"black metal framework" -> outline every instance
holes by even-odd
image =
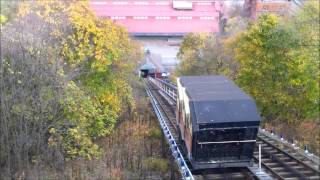
[[[194,154],[195,161],[202,162],[207,162],[214,161],[223,162],[234,161],[239,160],[250,161],[252,157],[255,143],[255,138],[258,131],[258,127],[250,127],[248,128],[228,128],[230,129],[225,128],[206,130],[199,131],[195,133],[195,140],[196,138],[195,147],[195,156]]]

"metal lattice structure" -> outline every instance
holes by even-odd
[[[178,146],[176,141],[174,140],[172,132],[170,131],[166,122],[165,119],[164,115],[161,113],[158,101],[156,99],[151,92],[150,89],[146,89],[147,93],[150,98],[152,106],[158,119],[159,123],[167,141],[170,147],[171,152],[177,164],[183,178],[183,179],[188,180],[192,180],[194,179],[190,170]]]

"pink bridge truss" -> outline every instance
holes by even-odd
[[[146,36],[151,35],[177,35],[177,36],[192,32],[219,32],[219,19],[222,13],[222,4],[218,1],[187,1],[192,3],[192,9],[185,10],[173,8],[173,2],[169,0],[163,0],[155,1],[151,0],[145,1],[134,1],[130,0],[126,1],[108,0],[91,0],[90,5],[98,16],[108,18],[120,25],[124,25],[130,34]]]

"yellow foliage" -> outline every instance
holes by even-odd
[[[105,92],[105,94],[104,94],[99,98],[101,103],[104,105],[108,105],[112,110],[118,113],[119,111],[120,113],[121,108],[119,96],[111,92]]]
[[[22,2],[19,7],[17,14],[19,16],[23,16],[29,13],[30,9],[31,8],[29,3],[25,2]]]
[[[37,17],[43,23],[50,26],[49,30],[50,42],[44,47],[49,48],[56,48],[57,52],[56,57],[63,60],[63,67],[57,72],[59,76],[67,81],[64,87],[66,98],[61,100],[63,121],[58,125],[66,123],[64,127],[53,127],[49,129],[50,136],[48,139],[48,145],[54,146],[62,142],[64,150],[68,158],[85,157],[89,159],[99,154],[99,148],[93,141],[95,138],[105,136],[111,133],[118,117],[124,107],[133,106],[133,99],[131,93],[131,88],[128,83],[127,78],[133,69],[135,62],[140,55],[136,51],[137,46],[130,41],[127,32],[121,27],[114,25],[110,20],[100,19],[90,9],[88,1],[50,1],[42,0],[34,2],[25,2],[21,4],[18,12],[20,18],[31,14]],[[52,58],[49,63],[54,64],[57,58]],[[28,53],[37,53],[31,47]],[[77,74],[68,80],[69,74]],[[12,74],[16,73],[12,70]]]

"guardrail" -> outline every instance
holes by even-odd
[[[184,180],[194,180],[193,176],[184,159],[183,158],[182,154],[169,129],[161,112],[159,106],[159,104],[156,99],[152,94],[148,88],[146,90],[148,95],[150,98],[152,106],[155,112],[159,122],[162,130],[169,145],[173,156],[178,166],[182,176]]]
[[[149,80],[161,90],[171,98],[172,98],[172,100],[176,101],[177,97],[177,87],[175,85],[160,79],[156,78],[149,77]]]

